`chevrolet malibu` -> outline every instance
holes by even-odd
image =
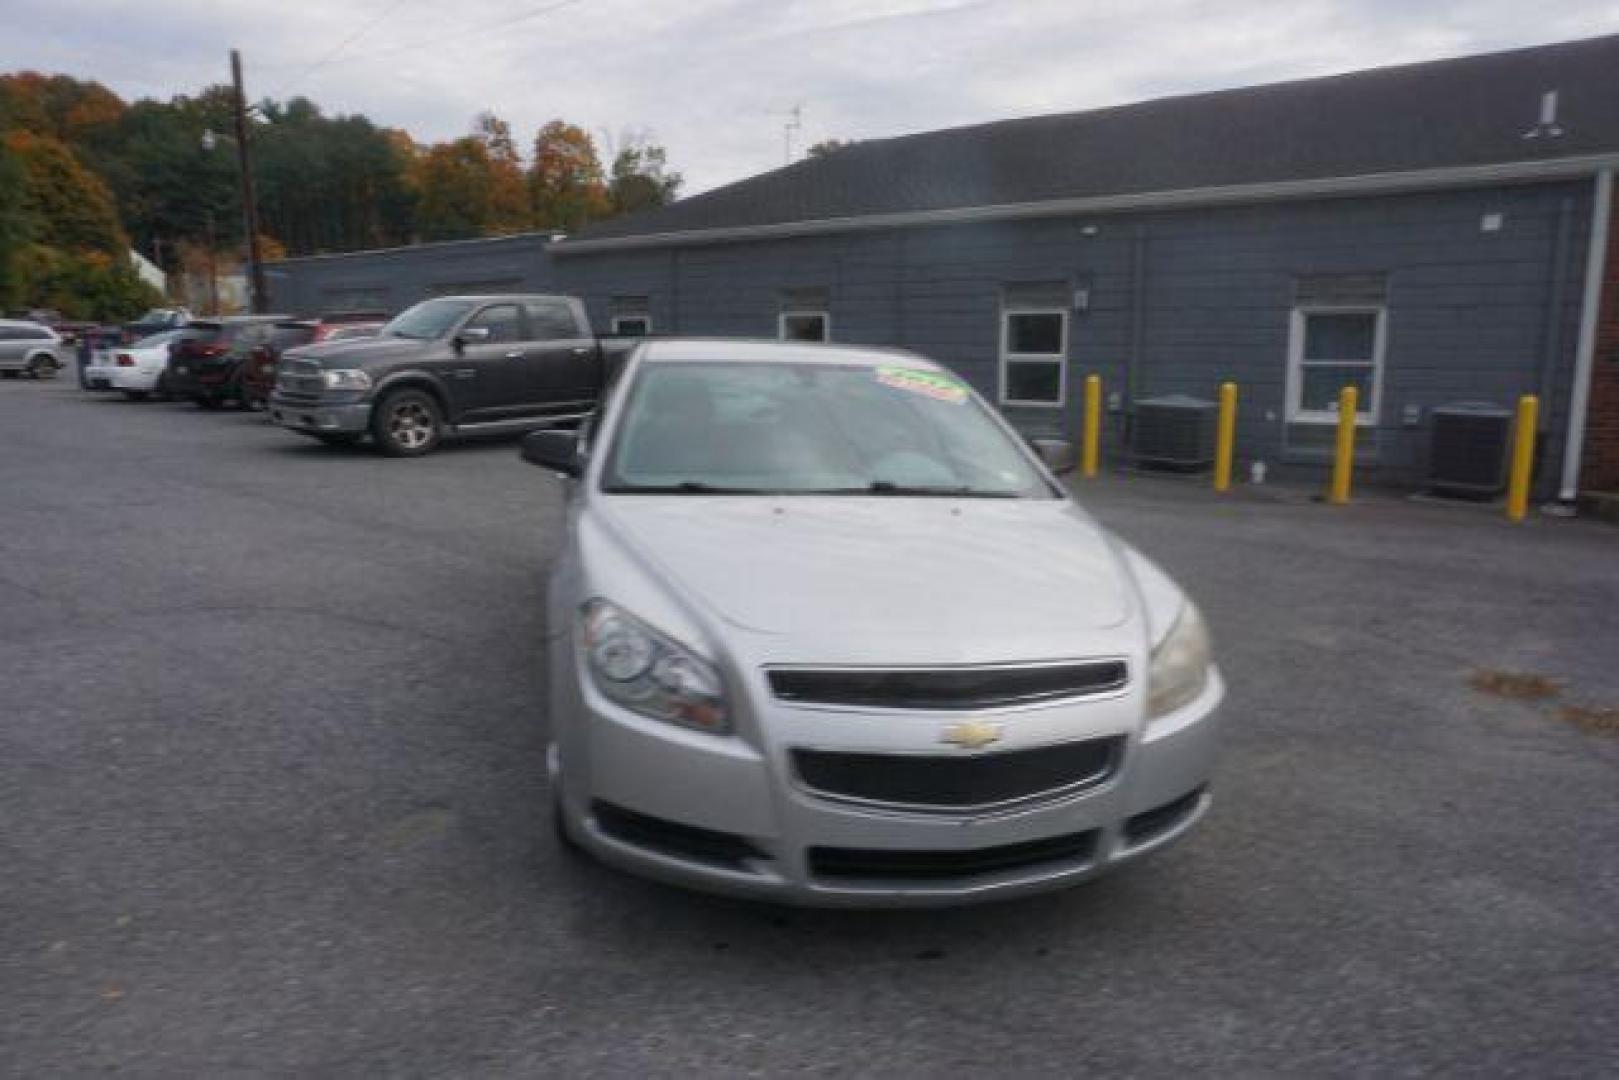
[[[1095,523],[1053,475],[1073,460],[1066,443],[1027,445],[968,387],[943,368],[907,352],[771,342],[670,340],[640,346],[593,418],[577,431],[541,430],[523,440],[522,457],[568,477],[568,537],[549,578],[550,773],[560,839],[611,865],[681,885],[809,905],[928,905],[998,899],[1077,883],[1178,839],[1206,813],[1224,688],[1198,608],[1162,570]]]

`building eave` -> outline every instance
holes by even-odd
[[[1569,157],[1416,170],[1000,204],[983,205],[640,234],[616,237],[567,239],[550,246],[554,257],[914,227],[1211,206],[1391,194],[1572,179],[1619,167],[1619,152]]]

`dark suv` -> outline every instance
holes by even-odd
[[[578,419],[592,410],[612,370],[640,339],[599,341],[592,332],[581,301],[569,297],[537,295],[448,296],[419,303],[386,324],[375,338],[301,346],[284,354],[270,405],[272,422],[328,443],[353,443],[369,435],[380,451],[393,456],[417,456],[431,452],[448,433],[527,428]]]
[[[287,316],[265,315],[194,320],[186,326],[187,336],[173,348],[163,387],[171,398],[192,400],[201,407],[212,409],[232,400],[245,408],[249,403],[241,383],[242,370],[254,349],[269,342],[276,323],[286,321]]]

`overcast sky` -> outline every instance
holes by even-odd
[[[864,139],[1045,112],[1077,110],[1161,96],[1619,32],[1619,0],[1473,0],[971,0],[388,0],[3,0],[6,31],[0,38],[0,70],[35,69],[97,79],[127,98],[188,93],[228,77],[228,48],[243,49],[250,98],[307,95],[329,112],[358,112],[428,142],[465,133],[475,113],[488,108],[512,122],[522,144],[554,116],[581,124],[607,144],[638,130],[662,142],[693,193],[780,165],[787,110],[803,105],[797,149],[824,138]]]

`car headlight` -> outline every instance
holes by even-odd
[[[368,390],[372,384],[369,376],[365,371],[354,369],[327,369],[322,374],[323,385],[328,390]]]
[[[581,606],[580,630],[586,661],[596,687],[606,697],[642,715],[717,734],[731,731],[721,679],[712,665],[683,646],[606,601],[596,598]]]
[[[1151,655],[1148,676],[1148,719],[1154,719],[1180,708],[1195,699],[1207,685],[1212,658],[1212,650],[1207,627],[1195,605],[1187,599],[1183,604],[1176,623]]]

